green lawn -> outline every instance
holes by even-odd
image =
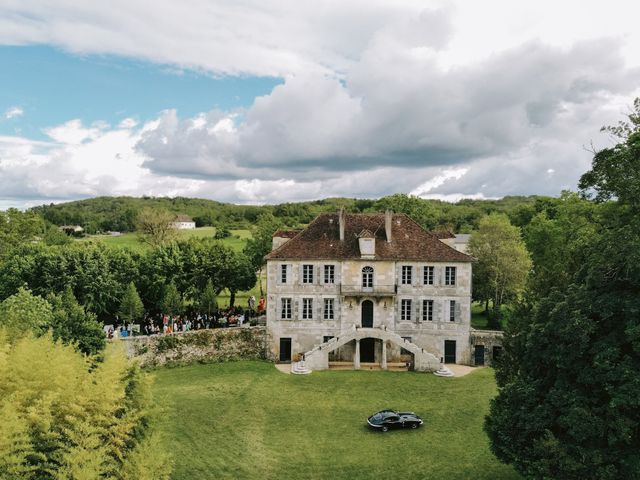
[[[413,373],[332,371],[315,372],[307,376],[284,375],[267,362],[239,362],[223,364],[196,365],[156,370],[155,397],[166,409],[159,428],[166,434],[166,449],[175,457],[174,479],[318,479],[440,479],[513,480],[521,478],[510,467],[500,464],[490,453],[482,424],[489,400],[496,392],[492,369],[482,369],[462,378],[447,379],[428,374]],[[414,411],[423,417],[425,425],[417,430],[378,432],[370,431],[365,424],[366,417],[383,407]]]
[[[129,248],[138,251],[144,251],[151,247],[148,245],[139,241],[136,233],[125,233],[119,236],[101,235],[93,235],[84,237],[79,241],[86,241],[90,240],[102,242],[108,246]],[[232,236],[222,240],[223,243],[237,251],[241,251],[244,247],[247,239],[251,237],[250,230],[231,230]],[[215,227],[203,227],[194,229],[178,231],[179,238],[185,239],[195,237],[201,238],[204,237],[213,237],[215,233]]]

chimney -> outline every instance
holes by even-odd
[[[338,214],[339,225],[340,237],[340,241],[344,241],[345,235],[345,214],[344,207],[341,207]]]
[[[391,210],[386,210],[385,213],[385,230],[387,242],[391,242],[392,240],[392,223],[393,211]]]

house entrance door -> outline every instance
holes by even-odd
[[[444,345],[444,363],[456,363],[456,340],[445,340]]]
[[[363,363],[373,363],[375,360],[375,338],[365,338],[360,340],[360,361]]]
[[[485,362],[485,349],[484,345],[476,345],[475,348],[475,365],[478,366],[483,366]]]
[[[369,300],[362,301],[361,310],[361,326],[364,328],[373,328],[373,302]]]
[[[291,362],[291,349],[292,345],[291,342],[291,338],[282,337],[280,340],[280,344],[279,361],[284,362]]]

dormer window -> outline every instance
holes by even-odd
[[[362,269],[362,287],[365,288],[373,288],[373,278],[374,270],[371,266],[367,266]]]
[[[360,252],[362,258],[366,258],[373,259],[375,256],[375,237],[369,230],[365,229],[358,235],[359,246]]]

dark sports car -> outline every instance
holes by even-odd
[[[423,420],[413,412],[399,412],[392,410],[382,410],[369,417],[366,422],[372,427],[385,432],[392,428],[410,428],[414,429],[423,424]]]

